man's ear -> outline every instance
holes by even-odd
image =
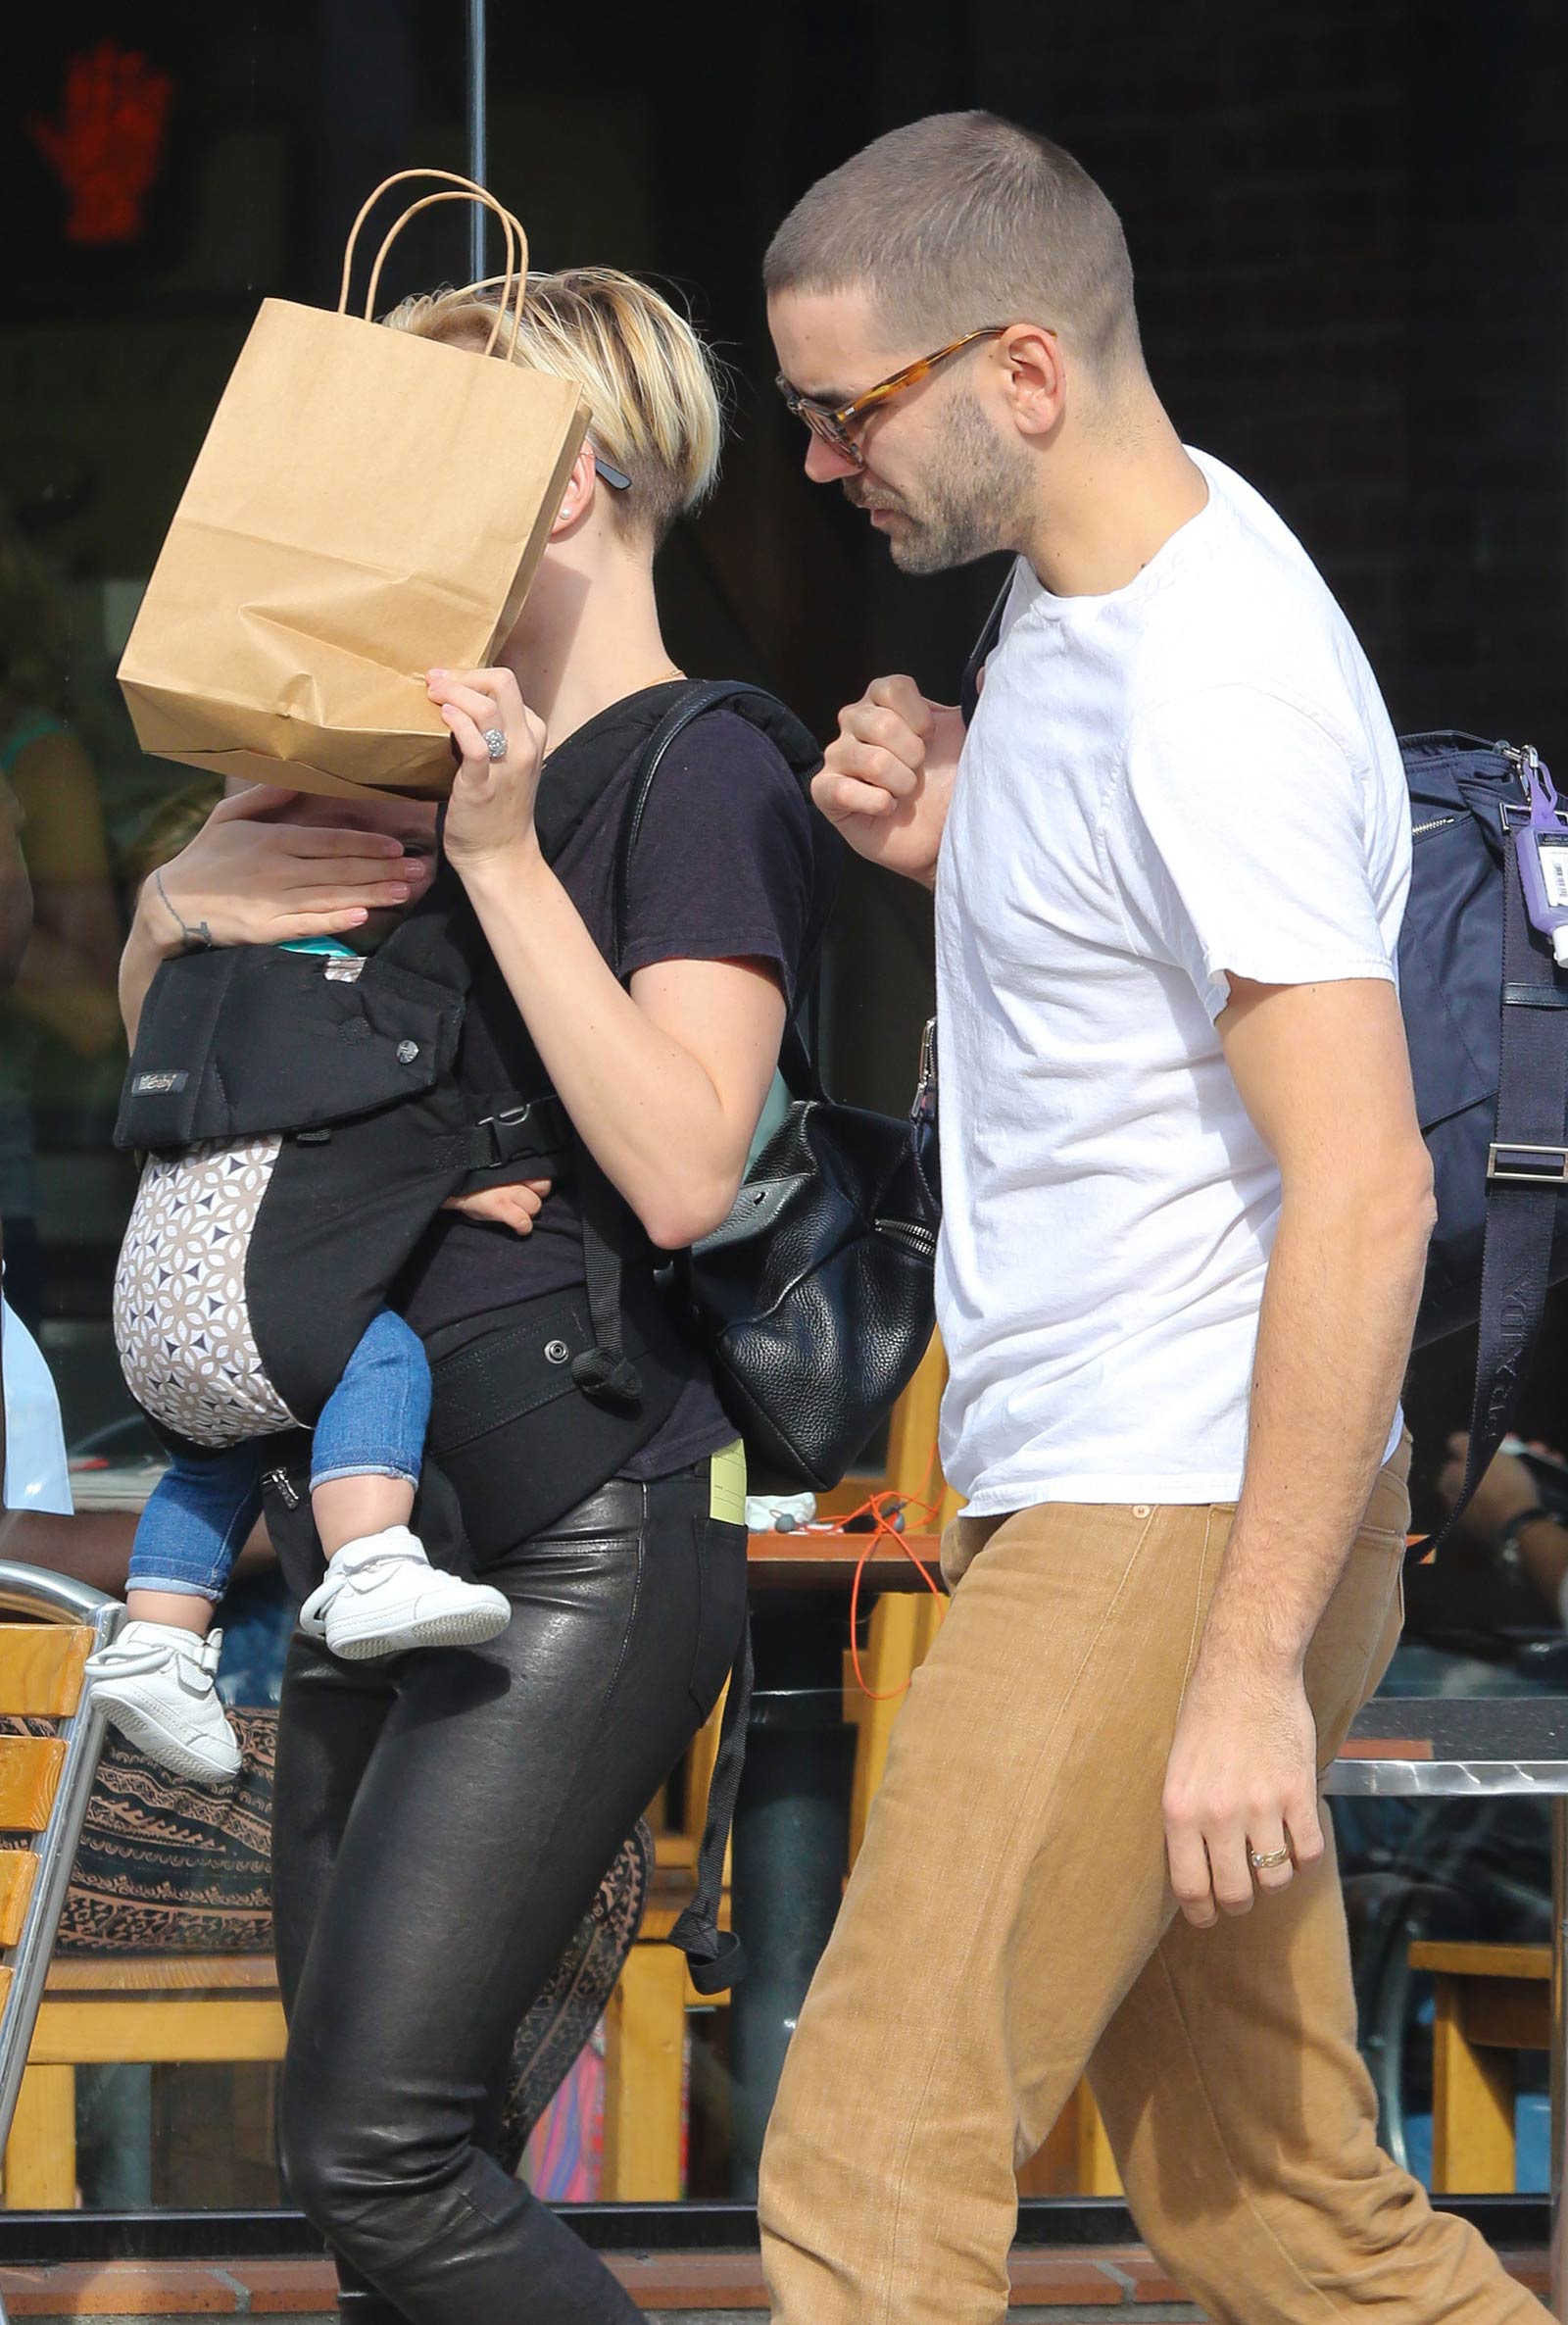
[[[1048,435],[1063,416],[1066,398],[1065,365],[1057,333],[1041,325],[1025,323],[1012,326],[997,342],[996,358],[1005,369],[1005,390],[1019,430],[1030,435]]]
[[[585,439],[571,470],[558,514],[551,529],[550,539],[558,540],[570,534],[589,513],[593,505],[599,482],[592,445]]]

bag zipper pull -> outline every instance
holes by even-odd
[[[916,1124],[934,1123],[937,1113],[939,1084],[938,1064],[938,1020],[934,1015],[925,1023],[921,1039],[917,1086],[910,1112],[910,1120]]]

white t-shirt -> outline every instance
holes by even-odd
[[[1299,544],[1260,496],[1220,463],[1195,452],[1210,497],[1128,586],[1104,597],[1054,598],[1021,560],[961,759],[936,889],[944,1220],[938,1266],[938,1315],[952,1374],[941,1424],[944,1470],[978,1515],[1053,1501],[1186,1503],[1235,1500],[1241,1484],[1259,1305],[1280,1206],[1279,1169],[1243,1109],[1213,1023],[1228,1000],[1226,970],[1264,983],[1390,978],[1410,872],[1408,795],[1388,713],[1354,634]]]

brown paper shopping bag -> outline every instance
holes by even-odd
[[[407,171],[398,177],[443,178],[459,190],[424,195],[393,226],[373,267],[364,321],[346,312],[355,243],[379,187],[351,231],[336,313],[270,299],[264,304],[222,397],[149,584],[118,673],[143,750],[214,771],[331,793],[364,786],[423,797],[444,796],[454,772],[449,734],[424,690],[426,668],[483,667],[516,619],[584,434],[588,415],[574,383],[387,328],[369,321],[386,248],[411,216],[436,202],[480,200],[501,217],[509,255],[492,344],[514,349],[528,262],[521,225],[481,188],[442,172]]]

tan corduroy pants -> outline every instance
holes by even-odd
[[[1004,2316],[1017,2166],[1035,2152],[1087,2069],[1143,2236],[1191,2297],[1220,2325],[1295,2325],[1372,2316],[1382,2325],[1540,2320],[1540,2305],[1508,2280],[1476,2233],[1445,2214],[1376,2148],[1374,2094],[1357,2055],[1347,1931],[1333,1854],[1247,1915],[1199,1932],[1177,1915],[1166,1876],[1160,1793],[1178,1711],[1233,1512],[1226,1508],[1037,1507],[1000,1521],[961,1520],[949,1536],[949,1574],[962,1570],[946,1622],[902,1709],[863,1848],[788,2057],[760,2173],[764,2257],[777,2325],[994,2325]],[[1386,1470],[1310,1653],[1306,1678],[1325,1766],[1391,1657],[1400,1622],[1399,1575],[1408,1512],[1405,1452]]]

